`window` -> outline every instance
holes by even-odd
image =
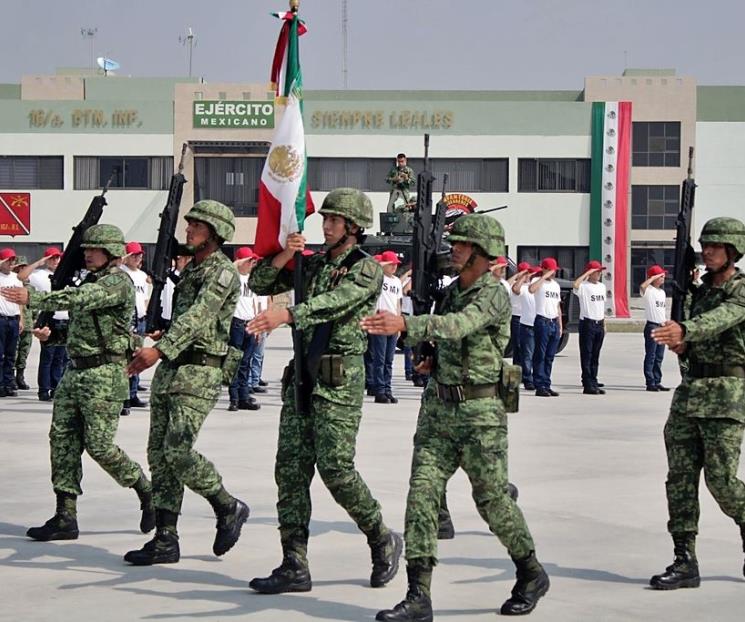
[[[672,273],[674,266],[674,259],[675,249],[672,247],[640,247],[631,249],[631,296],[639,296],[639,287],[646,279],[646,272],[649,267],[656,264],[661,266]],[[664,288],[668,296],[672,296],[672,281],[669,277],[665,282]]]
[[[0,156],[0,189],[24,190],[37,189],[63,189],[63,156]]]
[[[394,158],[309,158],[308,167],[308,182],[311,190],[329,191],[337,187],[346,186],[355,187],[365,191],[389,192],[390,187],[385,181],[387,175],[394,163]],[[431,168],[436,179],[434,186],[436,192],[441,190],[444,173],[448,174],[447,191],[458,192],[507,192],[509,175],[508,158],[472,158],[446,159],[430,159]],[[408,165],[417,173],[423,169],[423,158],[408,158]]]
[[[173,173],[173,156],[145,156],[141,157],[133,156],[75,156],[74,161],[74,190],[86,190],[104,188],[111,178],[111,188],[126,189],[133,189],[164,190],[169,188],[170,180]]]
[[[532,158],[519,158],[518,163],[518,192],[565,192],[590,193],[590,159],[554,159]]]
[[[212,199],[219,201],[230,207],[236,216],[257,216],[259,185],[265,159],[262,155],[257,157],[195,157],[195,200]]]
[[[681,126],[680,122],[633,122],[633,136],[632,145],[633,149],[632,166],[675,167],[680,166],[680,150]]]
[[[679,187],[675,185],[633,185],[632,190],[632,229],[674,229],[679,209]]]

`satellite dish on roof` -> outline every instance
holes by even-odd
[[[111,71],[115,71],[120,68],[120,64],[114,60],[109,58],[103,57],[97,57],[97,63],[100,68],[104,70],[104,74],[107,75]]]

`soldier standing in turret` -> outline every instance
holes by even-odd
[[[254,578],[248,585],[260,593],[303,592],[312,588],[307,558],[308,529],[311,516],[310,485],[316,468],[333,497],[347,512],[367,538],[372,558],[371,587],[382,587],[396,575],[403,541],[384,524],[379,504],[354,466],[357,435],[361,419],[364,385],[363,355],[368,341],[359,326],[361,318],[373,312],[382,286],[383,273],[379,264],[358,247],[364,229],[372,225],[372,204],[365,194],[353,188],[340,188],[328,193],[320,210],[327,252],[306,257],[303,263],[303,282],[307,284],[305,301],[288,309],[272,308],[260,314],[249,324],[248,329],[255,334],[272,330],[283,323],[292,324],[304,333],[306,358],[316,331],[329,331],[328,342],[318,346],[321,357],[318,376],[313,386],[309,412],[301,412],[295,402],[292,365],[285,370],[275,471],[278,494],[277,506],[283,561],[267,578]],[[249,285],[258,295],[273,295],[289,290],[293,282],[293,273],[285,267],[295,252],[304,250],[305,239],[300,233],[288,235],[286,249],[259,262],[251,274]]]
[[[393,212],[397,201],[401,199],[405,205],[409,203],[410,197],[410,190],[416,187],[417,179],[412,169],[407,164],[407,157],[403,152],[396,155],[396,163],[389,172],[386,178],[386,183],[390,185],[391,189],[387,206],[387,212]]]
[[[231,209],[216,201],[204,200],[196,203],[185,216],[187,223],[187,246],[194,254],[194,258],[185,268],[175,290],[171,325],[153,347],[144,347],[138,350],[128,368],[130,375],[142,372],[160,360],[151,387],[151,417],[148,447],[148,459],[153,477],[153,490],[157,529],[155,537],[141,549],[128,552],[123,559],[135,565],[146,565],[178,562],[180,557],[177,526],[185,486],[207,499],[216,514],[217,521],[213,552],[219,556],[231,549],[240,537],[241,529],[250,514],[247,505],[228,493],[215,466],[193,448],[199,431],[219,396],[222,380],[222,366],[227,352],[229,331],[240,288],[238,274],[232,262],[219,250],[223,243],[231,240],[235,230],[234,217]]]
[[[49,437],[53,488],[57,498],[56,514],[42,526],[28,529],[27,536],[40,541],[77,539],[79,534],[77,522],[76,499],[81,493],[82,466],[81,455],[84,450],[123,487],[134,488],[140,500],[142,513],[140,528],[143,533],[151,531],[155,523],[151,485],[140,466],[126,455],[114,442],[121,405],[129,390],[125,368],[130,342],[129,321],[134,310],[135,296],[131,280],[115,264],[125,253],[123,233],[113,225],[100,224],[90,227],[83,236],[85,267],[90,272],[79,288],[70,287],[54,292],[42,292],[21,288],[2,289],[2,295],[7,299],[40,311],[70,310],[70,320],[67,343],[70,362],[56,391]]]
[[[664,434],[668,461],[668,473],[666,485],[669,518],[668,528],[674,543],[674,561],[663,573],[653,576],[649,582],[653,588],[664,590],[699,586],[700,578],[695,547],[700,512],[698,490],[702,469],[709,490],[723,511],[739,526],[745,553],[745,484],[737,475],[745,425],[745,276],[735,265],[745,254],[745,224],[736,219],[719,217],[709,220],[703,227],[699,240],[707,272],[692,295],[690,318],[680,323],[668,321],[651,333],[657,343],[664,344],[687,361],[687,370],[674,394]]]
[[[430,591],[433,567],[437,562],[438,513],[441,498],[447,482],[458,468],[463,468],[472,483],[474,499],[481,516],[507,549],[515,564],[517,577],[511,596],[501,607],[501,615],[529,614],[549,588],[549,578],[534,554],[535,546],[522,513],[508,491],[507,418],[499,390],[504,349],[509,339],[511,307],[506,289],[490,275],[489,261],[505,253],[504,231],[499,222],[487,215],[474,214],[461,217],[454,224],[449,239],[452,245],[452,265],[460,277],[447,287],[433,314],[403,317],[383,312],[363,319],[361,326],[371,334],[390,334],[407,331],[407,343],[435,342],[435,357],[429,360],[433,375],[424,392],[417,427],[407,503],[405,532],[408,586],[406,598],[392,609],[379,611],[376,620],[399,622],[430,622],[433,616]]]

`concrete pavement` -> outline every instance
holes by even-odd
[[[139,511],[135,492],[121,489],[88,457],[84,457],[84,494],[79,501],[80,538],[76,541],[44,543],[29,541],[24,534],[28,526],[41,524],[53,514],[54,500],[50,486],[47,435],[52,406],[37,401],[33,389],[16,398],[0,398],[0,453],[4,475],[0,480],[0,620],[254,620],[259,621],[372,620],[379,609],[390,607],[403,598],[406,584],[404,568],[388,588],[369,588],[370,556],[365,539],[316,477],[313,487],[314,513],[309,551],[314,590],[302,595],[260,596],[247,589],[249,579],[267,574],[280,562],[273,475],[279,408],[278,386],[283,366],[292,353],[287,329],[269,337],[264,377],[271,382],[260,411],[229,413],[224,397],[207,420],[197,446],[221,471],[227,488],[251,505],[251,517],[236,548],[220,560],[211,554],[215,519],[207,502],[187,491],[180,526],[182,561],[175,565],[133,568],[122,563],[121,555],[150,538],[138,532]],[[521,412],[510,417],[510,479],[520,487],[520,502],[537,544],[537,553],[551,576],[552,588],[531,617],[532,621],[741,620],[745,594],[738,527],[722,514],[702,484],[702,512],[698,552],[703,580],[701,588],[664,593],[647,589],[648,578],[672,562],[672,546],[666,531],[664,484],[666,468],[662,431],[672,393],[646,393],[642,375],[643,339],[640,334],[608,334],[601,359],[601,381],[606,382],[607,396],[581,395],[576,334],[555,364],[554,388],[562,394],[557,398],[522,397]],[[436,620],[490,621],[511,589],[515,572],[506,552],[476,513],[466,476],[459,471],[447,490],[457,533],[455,540],[442,542],[432,588]],[[419,399],[419,391],[401,379],[396,383],[397,405],[378,405],[366,397],[356,465],[382,505],[387,524],[402,531],[413,434]],[[135,409],[121,421],[117,442],[145,466],[148,411]],[[674,355],[666,354],[663,383],[674,387],[679,379]],[[397,376],[403,377],[401,356],[396,356]],[[36,369],[36,343],[28,369]]]

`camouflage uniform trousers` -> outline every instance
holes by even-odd
[[[278,487],[277,509],[281,540],[284,544],[291,543],[304,557],[311,514],[310,486],[317,466],[320,476],[336,502],[343,507],[362,532],[367,534],[383,524],[380,506],[355,467],[356,440],[362,416],[362,396],[364,384],[364,370],[360,354],[358,364],[345,365],[346,381],[343,386],[332,389],[324,386],[324,393],[331,398],[336,391],[346,404],[340,404],[314,393],[311,399],[310,414],[300,414],[295,407],[294,385],[291,378],[283,388],[283,405],[280,417],[278,445],[275,466],[275,480]]]
[[[32,345],[33,337],[30,326],[26,323],[26,329],[20,334],[17,347],[15,366],[17,371],[25,370],[29,353]]]
[[[745,424],[731,419],[719,418],[690,417],[683,413],[671,411],[665,427],[664,434],[668,463],[668,472],[666,487],[669,516],[668,529],[670,533],[698,532],[698,523],[700,511],[698,490],[701,472],[703,468],[706,485],[723,512],[739,525],[745,525],[745,483],[737,478],[737,474]]]
[[[405,521],[406,560],[428,558],[437,563],[438,516],[440,504],[447,482],[459,467],[465,471],[472,485],[472,495],[480,515],[513,558],[525,558],[535,547],[522,512],[508,494],[508,459],[507,418],[501,402],[496,398],[478,398],[455,404],[441,402],[435,392],[435,383],[432,379],[424,393],[415,437]]]
[[[222,487],[222,478],[213,464],[193,448],[205,419],[216,403],[220,391],[221,369],[202,366],[186,365],[176,368],[162,362],[157,369],[151,386],[150,425],[147,454],[152,478],[154,507],[180,514],[185,486],[205,498],[216,494]]]
[[[84,370],[67,369],[55,393],[51,426],[49,435],[51,454],[51,477],[54,491],[81,495],[82,464],[81,457],[83,450],[123,487],[133,487],[143,473],[142,468],[114,443],[122,402],[125,396],[127,381],[123,365],[115,363],[110,363],[95,368]]]

